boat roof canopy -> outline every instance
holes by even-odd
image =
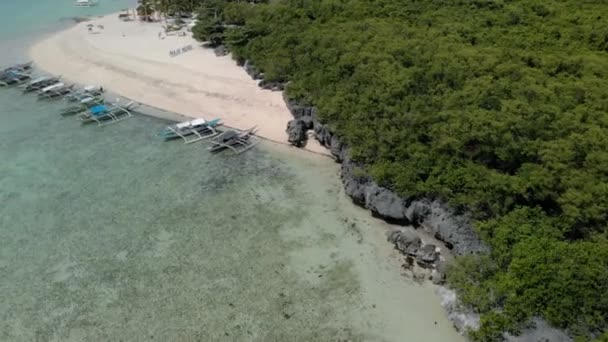
[[[41,90],[42,92],[46,92],[64,86],[64,84],[60,82],[46,87]]]

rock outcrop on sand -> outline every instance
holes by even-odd
[[[303,121],[295,119],[290,121],[289,120],[286,131],[288,135],[288,140],[293,146],[301,147],[305,145],[307,138],[307,128]]]
[[[288,132],[293,139],[293,144],[301,147],[308,135],[301,133],[302,126],[312,128],[315,137],[321,144],[329,149],[331,153],[341,165],[341,176],[346,192],[356,204],[371,210],[374,215],[393,223],[397,223],[405,225],[409,224],[423,229],[442,242],[456,254],[460,255],[490,251],[488,246],[482,242],[473,229],[469,214],[458,214],[442,201],[435,199],[414,199],[402,198],[395,192],[379,185],[361,171],[364,169],[349,157],[348,149],[330,129],[318,120],[315,107],[300,104],[285,98],[288,107],[294,118],[288,125]]]

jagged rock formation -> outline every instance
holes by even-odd
[[[307,138],[307,129],[306,125],[301,119],[295,119],[290,121],[289,120],[286,131],[288,135],[288,140],[293,146],[301,147],[305,145]]]

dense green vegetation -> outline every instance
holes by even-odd
[[[248,58],[272,81],[289,81],[287,95],[318,107],[321,117],[352,149],[352,154],[378,182],[408,197],[438,197],[474,214],[479,234],[494,248],[490,255],[462,257],[452,269],[448,278],[466,303],[482,314],[482,328],[471,336],[480,341],[499,341],[502,330],[517,333],[532,316],[539,315],[584,341],[597,337],[608,328],[608,20],[608,6],[601,1],[581,0],[542,1],[534,0],[281,0],[264,4],[206,0],[194,33],[198,39],[229,46],[238,62]]]

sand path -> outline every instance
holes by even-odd
[[[160,40],[161,23],[146,23],[137,21],[125,22],[118,20],[116,13],[81,23],[67,30],[58,33],[34,45],[30,51],[31,57],[39,68],[78,83],[99,85],[136,101],[190,117],[221,118],[225,125],[244,130],[257,124],[261,137],[277,142],[287,144],[286,124],[292,118],[282,98],[281,93],[261,89],[230,57],[216,57],[212,50],[203,48],[191,36],[169,36]],[[319,153],[328,154],[327,150],[312,139],[305,149]],[[193,49],[172,58],[169,51],[176,50],[192,44]],[[88,24],[95,25],[94,33],[88,32]]]

